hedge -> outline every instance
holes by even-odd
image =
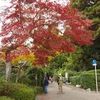
[[[95,77],[94,73],[82,73],[79,77],[81,87],[85,89],[91,88],[89,89],[94,90],[95,90],[96,85],[95,84]]]
[[[81,85],[82,88],[86,89],[90,88],[92,90],[96,90],[96,83],[95,76],[95,72],[96,71],[93,70],[89,71],[80,72],[78,73],[77,71],[77,74],[75,74],[69,77],[70,78],[70,82],[74,85],[78,85],[77,84]],[[97,70],[98,83],[98,87],[100,91],[100,70]]]
[[[43,87],[44,76],[44,72],[43,68],[39,67],[31,67],[29,68],[28,68],[26,76],[27,76],[27,78],[31,80],[31,84],[29,85],[37,86],[35,85],[39,86],[42,86]],[[37,82],[36,79],[36,74],[37,76]]]
[[[10,83],[4,83],[0,84],[0,96],[6,96],[12,98],[16,100],[35,100],[36,93],[36,89],[35,88],[31,88],[27,86],[22,84]]]
[[[9,97],[3,96],[2,96],[1,95],[0,100],[15,100],[10,98]]]

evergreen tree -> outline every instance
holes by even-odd
[[[95,34],[94,35],[95,39],[93,45],[87,48],[86,46],[82,47],[85,51],[84,55],[82,56],[84,57],[85,54],[86,56],[87,57],[83,60],[88,61],[87,63],[88,67],[87,65],[88,68],[86,69],[92,69],[91,64],[92,66],[92,60],[95,59],[97,60],[98,64],[97,68],[100,64],[99,65],[100,57],[99,59],[100,53],[100,48],[99,44],[100,40],[100,16],[99,18],[100,14],[100,1],[98,0],[71,0],[72,7],[75,8],[83,13],[85,16],[84,18],[88,18],[92,20],[94,24],[92,25],[91,29],[95,30]]]

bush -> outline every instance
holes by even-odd
[[[79,73],[78,73],[74,76],[70,77],[70,80],[73,85],[77,85],[77,84],[81,85],[81,87],[85,89],[90,88],[91,90],[95,90],[96,85],[95,84],[95,76],[94,71],[87,71]]]
[[[0,96],[0,100],[15,100],[8,97],[4,96],[3,96],[1,98]]]
[[[78,73],[75,71],[68,71],[68,82],[71,82],[70,78],[73,76],[74,76]]]
[[[29,67],[28,71],[27,69],[27,74],[26,74],[28,78],[32,81],[32,84],[30,85],[37,86],[35,85],[39,86],[43,86],[44,76],[44,72],[42,68],[40,67]],[[36,79],[36,74],[37,76],[37,82]]]
[[[15,99],[16,100],[33,100],[33,99],[35,96],[35,94],[34,94],[32,89],[26,88],[23,87],[23,88],[18,89],[14,91],[11,95],[11,97]]]
[[[33,86],[33,81],[31,80],[26,76],[21,76],[23,77],[19,78],[19,82],[23,84],[31,86],[32,84]]]
[[[90,88],[91,90],[95,90],[96,85],[95,84],[95,77],[94,73],[82,73],[80,76],[80,83],[81,87],[85,89]]]
[[[34,100],[36,95],[36,91],[35,88],[33,89],[27,86],[22,84],[8,83],[4,83],[0,84],[0,96],[5,96],[13,98],[16,100]]]
[[[34,87],[36,91],[36,94],[42,94],[43,92],[43,87],[37,86],[35,87]]]
[[[74,85],[80,84],[79,83],[79,76],[72,76],[70,79],[71,83]]]
[[[5,82],[6,82],[4,74],[3,76],[0,76],[0,83]]]

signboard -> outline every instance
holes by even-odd
[[[97,66],[97,61],[95,60],[94,59],[92,63],[94,67],[96,64]]]

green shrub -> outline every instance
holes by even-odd
[[[43,87],[37,86],[35,87],[34,87],[36,91],[36,94],[42,94],[43,92]]]
[[[0,100],[15,100],[8,97],[4,96],[3,96],[1,98],[0,96]]]
[[[94,73],[82,73],[80,76],[80,83],[81,87],[85,89],[90,88],[91,90],[95,90],[95,86],[96,88],[95,83],[95,77]]]
[[[70,79],[70,80],[73,85],[80,84],[79,77],[80,76],[72,76]]]
[[[81,72],[73,73],[71,71],[70,80],[73,85],[80,84],[78,85],[82,85],[80,86],[85,89],[90,88],[92,90],[96,90],[96,85],[95,74],[95,70],[90,70],[88,71]],[[100,91],[100,70],[97,70],[97,75],[98,81],[97,79],[98,83],[98,88]]]
[[[11,95],[11,97],[15,99],[16,100],[33,100],[33,99],[35,96],[32,89],[26,88],[22,88],[15,90]]]
[[[33,85],[33,81],[28,78],[27,76],[24,76],[20,78],[19,81],[20,83],[25,84],[30,86]]]
[[[95,75],[93,70],[91,71],[86,71],[79,73],[74,76],[70,77],[70,80],[73,85],[77,85],[77,84],[81,85],[81,87],[85,89],[90,88],[91,90],[95,90],[96,85],[95,84]]]
[[[97,69],[97,76],[98,88],[100,91],[100,69]],[[95,70],[89,70],[88,73],[90,73],[95,74]],[[95,76],[95,75],[94,74],[94,76]],[[94,80],[95,80],[95,79],[94,78]],[[96,84],[96,83],[95,82],[95,84]]]
[[[27,71],[27,76],[32,82],[32,84],[30,85],[37,86],[35,85],[39,86],[43,86],[44,76],[44,70],[40,67],[29,67],[29,69]],[[37,82],[36,79],[36,74],[37,76]]]
[[[74,75],[79,74],[75,71],[68,71],[68,82],[71,82],[70,78],[73,76],[76,76]]]
[[[4,74],[3,76],[0,76],[0,83],[5,82],[6,82]]]
[[[36,95],[36,91],[34,87],[34,89],[22,84],[8,83],[3,83],[1,84],[0,85],[0,96],[5,96],[13,98],[16,100],[34,100]]]

